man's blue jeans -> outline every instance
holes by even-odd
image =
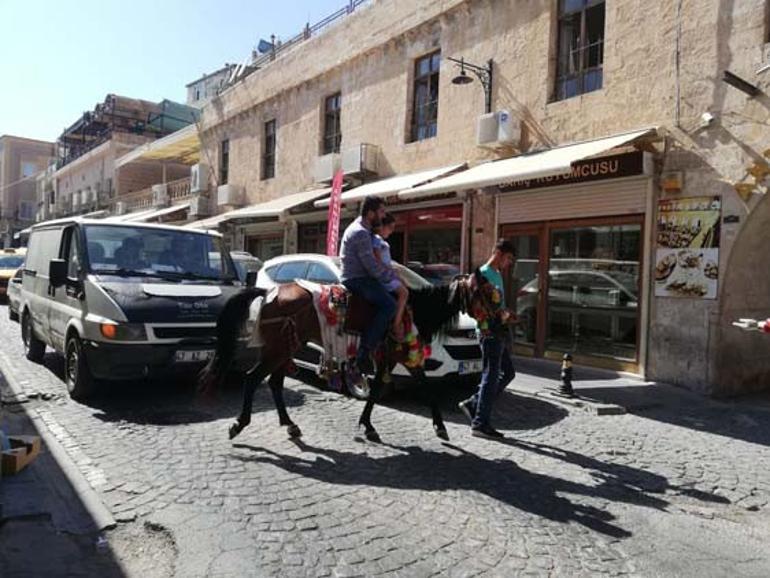
[[[489,426],[493,404],[498,396],[515,376],[515,372],[512,361],[508,341],[500,337],[494,336],[481,337],[481,342],[483,369],[481,381],[478,390],[471,399],[476,408],[475,416],[471,425],[475,428]]]
[[[361,296],[375,308],[375,314],[373,320],[367,326],[362,338],[357,359],[360,362],[382,342],[388,325],[395,315],[396,309],[396,301],[388,292],[384,286],[379,280],[368,277],[362,277],[344,281],[343,285],[354,294]]]

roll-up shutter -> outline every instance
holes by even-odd
[[[533,222],[646,213],[646,198],[650,179],[646,177],[596,183],[576,184],[544,189],[500,194],[498,209],[498,220],[499,224]]]

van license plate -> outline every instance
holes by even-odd
[[[175,362],[200,362],[209,361],[214,355],[214,350],[180,350],[175,352]]]
[[[480,373],[482,370],[482,364],[481,360],[475,360],[471,361],[459,361],[458,372],[461,375],[471,374],[476,373]]]

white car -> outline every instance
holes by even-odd
[[[476,337],[476,322],[466,314],[461,314],[456,325],[446,335],[435,337],[431,345],[432,353],[425,365],[426,375],[433,378],[479,375],[482,369],[481,350]],[[269,289],[279,284],[291,282],[298,278],[320,283],[339,283],[341,274],[339,258],[315,254],[295,254],[280,256],[266,261],[258,274],[256,286],[262,288]],[[321,347],[312,344],[299,352],[294,361],[300,367],[315,371],[320,360]],[[427,280],[407,268],[395,263],[401,277],[410,289],[417,289],[432,286]],[[400,364],[394,371],[395,376],[408,376],[409,372]]]

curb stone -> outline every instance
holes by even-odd
[[[36,410],[30,410],[28,414],[48,450],[56,461],[86,510],[92,518],[98,530],[112,529],[118,525],[112,515],[101,499],[55,436],[48,427]],[[24,394],[9,365],[5,355],[0,355],[0,382],[6,384],[2,389],[4,402],[8,404],[5,394],[10,390],[9,399],[19,403],[28,400],[28,396]]]
[[[602,402],[577,395],[573,398],[564,396],[551,389],[545,389],[534,391],[531,389],[509,385],[506,390],[527,397],[544,399],[560,405],[581,410],[598,416],[609,415],[622,415],[628,412],[626,408],[619,405]]]

